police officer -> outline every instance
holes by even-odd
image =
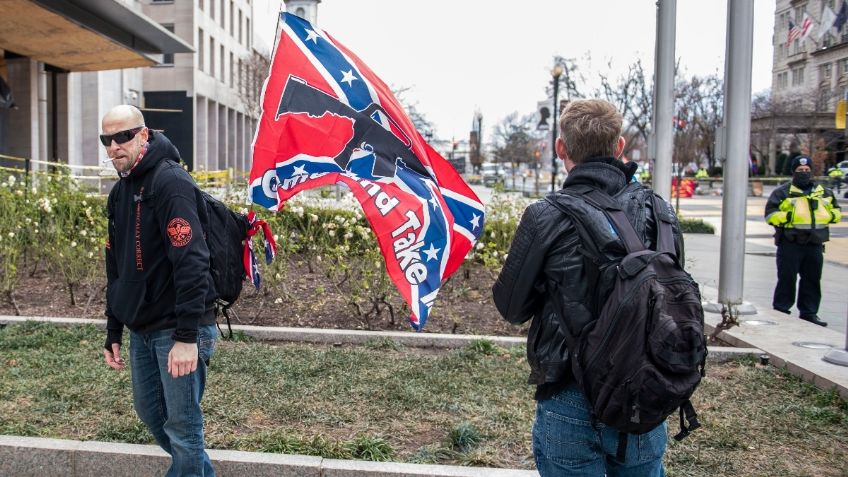
[[[841,192],[841,185],[844,179],[843,180],[844,173],[838,167],[834,167],[828,172],[828,176],[831,179],[832,187],[836,189],[837,193]]]
[[[790,183],[783,184],[773,191],[768,200],[765,210],[766,222],[776,228],[775,239],[777,247],[777,283],[773,298],[773,309],[788,314],[796,299],[796,280],[800,273],[800,280],[797,304],[801,319],[822,326],[828,325],[817,316],[821,295],[820,283],[823,263],[823,243],[829,240],[828,224],[841,221],[841,211],[833,192],[812,180],[811,171],[812,162],[808,156],[797,156],[791,162],[792,179]]]

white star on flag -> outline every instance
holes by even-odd
[[[341,82],[345,82],[350,86],[351,86],[353,81],[359,79],[354,76],[352,69],[346,72],[344,71],[340,71],[343,75],[343,79],[342,77]]]
[[[306,29],[307,35],[306,40],[305,38],[304,42],[309,41],[313,41],[314,44],[317,44],[319,35],[314,31],[309,29]]]
[[[424,251],[424,252],[427,256],[427,261],[433,260],[437,260],[438,258],[437,256],[438,252],[442,249],[438,248],[435,248],[433,243],[431,243],[429,249],[422,250]]]
[[[438,201],[434,195],[432,198],[427,201],[430,202],[433,207],[434,211],[435,210],[439,207],[438,202]]]
[[[306,174],[305,167],[304,163],[299,166],[295,166],[294,168],[293,175],[302,175]]]
[[[472,214],[472,218],[470,222],[473,225],[472,230],[473,230],[479,227],[479,221],[481,217],[481,216],[476,214]]]

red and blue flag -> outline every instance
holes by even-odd
[[[484,209],[479,199],[451,165],[427,143],[416,129],[391,91],[359,58],[328,34],[299,17],[285,13],[281,15],[281,31],[274,52],[270,74],[265,83],[262,100],[263,111],[253,145],[253,162],[250,179],[250,198],[253,203],[275,211],[280,210],[287,199],[304,190],[340,182],[348,186],[361,205],[382,251],[388,274],[412,310],[410,321],[417,331],[426,321],[442,282],[457,270],[483,230]]]

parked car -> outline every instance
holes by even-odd
[[[848,161],[843,161],[841,162],[836,164],[836,167],[840,169],[843,172],[844,176],[848,177]]]
[[[504,168],[498,164],[492,163],[485,163],[481,165],[481,174],[484,185],[489,186],[498,183],[503,183],[506,175]]]

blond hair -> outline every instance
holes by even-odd
[[[610,102],[599,99],[583,99],[572,101],[567,105],[559,119],[560,136],[565,143],[565,147],[569,158],[575,163],[581,163],[592,157],[610,157],[615,155],[618,140],[621,134],[623,120],[622,116]]]

